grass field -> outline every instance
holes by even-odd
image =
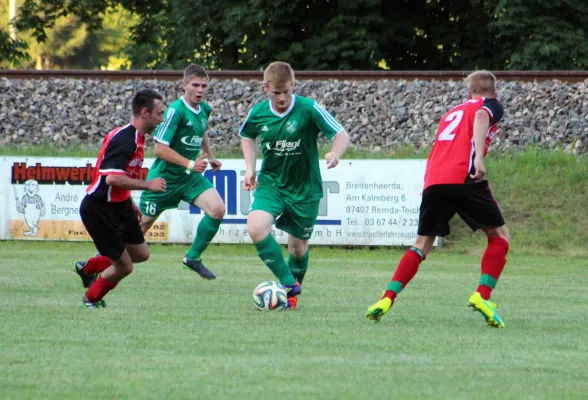
[[[153,256],[107,297],[108,308],[90,311],[81,306],[82,284],[71,269],[73,261],[94,254],[91,243],[0,242],[0,399],[167,399],[263,399],[267,398],[300,399],[584,399],[588,397],[588,332],[586,326],[588,311],[586,259],[578,256],[512,254],[494,296],[507,329],[499,330],[487,327],[481,316],[468,310],[466,301],[477,285],[479,257],[443,249],[433,252],[390,313],[377,325],[365,319],[365,309],[378,298],[402,252],[395,250],[348,250],[314,247],[307,277],[297,311],[266,313],[254,311],[250,293],[256,285],[271,276],[249,246],[212,246],[206,255],[205,262],[218,276],[217,281],[205,281],[179,266],[184,246],[152,246]]]

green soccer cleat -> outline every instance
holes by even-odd
[[[105,308],[106,306],[106,302],[105,304],[104,300],[100,300],[93,302],[88,300],[85,294],[83,297],[82,295],[82,303],[86,308],[91,309]]]
[[[392,305],[392,301],[389,297],[385,297],[381,299],[376,303],[368,308],[366,315],[367,318],[372,320],[378,323],[384,314],[388,312]]]
[[[492,327],[499,328],[504,328],[505,326],[504,322],[501,319],[496,312],[497,305],[489,300],[484,300],[481,296],[479,292],[475,292],[469,299],[469,307],[473,308],[476,311],[480,312],[485,319],[488,325]]]

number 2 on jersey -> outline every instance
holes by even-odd
[[[458,110],[449,114],[445,119],[446,122],[450,122],[450,124],[445,127],[436,140],[443,141],[451,141],[454,139],[455,135],[453,132],[458,126],[463,116],[464,112],[463,110]]]

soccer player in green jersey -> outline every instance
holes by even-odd
[[[221,169],[221,162],[214,158],[206,131],[208,120],[212,110],[210,105],[202,100],[208,88],[209,81],[207,72],[200,65],[190,64],[184,71],[183,85],[184,95],[170,105],[166,112],[164,121],[159,125],[154,135],[156,158],[148,174],[148,180],[158,177],[164,178],[167,183],[167,191],[163,193],[142,192],[140,202],[142,217],[141,225],[143,232],[147,231],[164,210],[177,208],[181,199],[205,211],[205,215],[198,225],[193,243],[183,260],[183,264],[196,272],[205,279],[216,279],[215,275],[201,263],[201,255],[217,233],[225,212],[224,202],[212,184],[202,174],[210,163],[213,171]],[[202,154],[198,155],[202,149]]]
[[[326,167],[331,168],[336,167],[349,144],[349,135],[339,122],[314,100],[293,94],[294,72],[288,63],[272,62],[264,72],[264,89],[270,98],[253,106],[240,130],[241,141],[246,167],[243,187],[247,190],[255,189],[254,198],[247,220],[247,228],[259,256],[286,288],[290,310],[297,307],[297,295],[301,293],[301,284],[307,271],[309,260],[309,242],[318,213],[319,203],[323,195],[317,145],[317,138],[320,131],[329,139],[334,139],[331,151],[326,154]],[[284,258],[280,246],[270,232],[275,221],[277,228],[288,233],[288,262]],[[260,137],[263,162],[258,180],[256,178],[256,139]]]

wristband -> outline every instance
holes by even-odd
[[[192,160],[189,160],[188,165],[186,169],[186,173],[189,174],[193,171],[195,164],[196,163]]]

